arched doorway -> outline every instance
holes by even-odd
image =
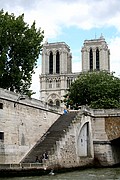
[[[89,155],[90,150],[89,141],[89,123],[88,122],[84,124],[82,128],[78,137],[77,145],[78,147],[78,156],[84,157]]]

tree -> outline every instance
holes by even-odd
[[[37,66],[37,60],[42,49],[42,42],[44,37],[44,33],[39,27],[38,31],[35,26],[35,22],[34,21],[30,28],[27,23],[24,22],[24,14],[21,15],[17,17],[14,16],[14,14],[9,15],[7,11],[5,14],[3,10],[1,10],[0,13],[0,87],[3,88],[8,89],[11,91],[20,92],[18,93],[26,94],[30,96],[33,92],[30,89],[32,79],[32,75],[34,72],[34,68],[38,67]]]
[[[78,106],[84,105],[87,105],[92,108],[103,108],[107,109],[112,108],[120,108],[120,79],[116,77],[115,78],[112,72],[110,75],[110,73],[103,71],[99,72],[89,72],[80,74],[78,78],[72,83],[69,89],[67,95],[66,93],[64,101],[68,108],[69,105],[77,110]]]

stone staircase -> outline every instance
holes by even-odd
[[[40,157],[38,158],[42,157],[43,153],[47,152],[49,154],[47,155],[52,155],[54,153],[54,149],[57,141],[58,141],[63,137],[70,125],[77,115],[77,112],[69,112],[71,113],[64,114],[59,117],[56,121],[48,130],[44,135],[36,144],[25,157],[21,162],[22,163],[35,163],[36,156]]]

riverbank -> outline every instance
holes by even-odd
[[[113,168],[120,167],[120,164],[119,164],[112,166],[101,167],[88,165],[83,167],[77,167],[65,168],[59,167],[57,166],[53,168],[52,166],[50,167],[43,166],[42,164],[34,164],[34,167],[29,167],[29,168],[24,166],[18,167],[20,168],[16,167],[15,168],[15,163],[14,166],[10,168],[9,169],[7,165],[6,167],[8,168],[2,168],[0,164],[0,177],[19,177],[36,176],[41,176],[48,175],[52,172],[54,172],[56,174],[70,172],[81,170],[95,168],[95,169],[108,168]],[[33,164],[30,165],[33,166]]]

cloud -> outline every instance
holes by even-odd
[[[110,62],[111,68],[110,66],[111,71],[115,72],[115,73],[117,76],[120,75],[120,37],[114,37],[116,38],[112,38],[110,41],[109,46],[110,50],[110,54],[111,64]]]
[[[52,38],[57,36],[62,33],[62,29],[61,27],[62,25],[70,27],[71,26],[75,26],[82,29],[90,29],[96,27],[101,28],[99,27],[108,26],[114,26],[119,32],[120,30],[120,1],[116,0],[90,0],[92,1],[86,0],[75,0],[77,1],[69,0],[70,1],[66,0],[65,1],[61,0],[46,0],[48,1],[42,0],[33,0],[35,1],[27,0],[11,0],[13,1],[5,0],[1,0],[0,3],[0,7],[1,7],[7,11],[16,15],[19,15],[23,13],[25,14],[25,21],[27,21],[30,25],[35,19],[37,27],[41,27],[45,30],[45,34],[46,38]]]

